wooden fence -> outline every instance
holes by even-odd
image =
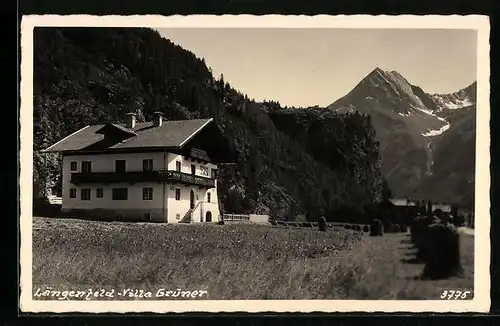
[[[250,215],[240,214],[223,214],[223,220],[226,222],[250,222]]]

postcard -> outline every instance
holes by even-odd
[[[490,240],[489,21],[487,16],[343,15],[339,16],[235,15],[140,16],[26,15],[21,21],[20,194],[20,304],[22,312],[152,312],[161,313],[204,312],[488,312],[490,304]]]

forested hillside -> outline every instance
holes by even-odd
[[[270,213],[279,218],[290,218],[298,214],[312,214],[323,208],[330,219],[335,218],[340,209],[359,207],[372,202],[382,195],[383,179],[380,173],[380,161],[377,143],[368,117],[358,114],[324,114],[319,110],[283,109],[276,103],[257,103],[231,87],[222,76],[215,78],[202,59],[163,38],[154,30],[131,28],[36,28],[34,34],[35,45],[34,106],[34,195],[44,195],[47,185],[57,191],[60,186],[60,157],[38,153],[44,148],[87,124],[123,121],[126,112],[137,112],[139,121],[149,120],[153,111],[160,110],[167,119],[187,119],[203,117],[214,117],[237,156],[236,166],[225,166],[220,169],[219,195],[226,212],[239,213],[247,212]]]

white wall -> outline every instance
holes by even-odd
[[[202,207],[203,221],[206,222],[206,212],[209,211],[212,213],[212,222],[216,222],[220,221],[220,213],[219,209],[218,202],[215,202],[211,201],[210,203],[204,202],[202,205]]]
[[[149,209],[155,210],[159,215],[158,210],[166,210],[168,214],[168,223],[176,223],[182,219],[190,207],[190,189],[195,192],[195,205],[199,202],[204,202],[201,208],[201,212],[194,217],[194,222],[200,222],[200,215],[203,214],[203,221],[205,221],[205,214],[208,209],[212,212],[212,222],[219,221],[219,216],[217,188],[208,189],[211,194],[211,203],[207,203],[207,188],[200,189],[197,185],[189,186],[178,184],[172,185],[153,182],[132,184],[127,183],[93,184],[81,184],[77,186],[70,183],[71,173],[81,172],[81,161],[92,161],[92,172],[115,172],[115,160],[126,160],[126,171],[143,171],[143,159],[153,159],[153,170],[176,170],[176,161],[181,161],[181,172],[190,174],[192,162],[196,167],[196,175],[202,176],[200,166],[206,166],[209,170],[209,177],[211,177],[211,169],[217,169],[216,165],[211,163],[203,164],[186,159],[180,155],[170,153],[154,152],[148,153],[111,154],[63,156],[62,210],[81,209],[87,210],[94,209],[116,209],[145,211]],[[128,200],[112,200],[112,188],[128,188]],[[143,200],[142,189],[148,187],[153,188],[153,200]],[[82,188],[91,188],[91,201],[81,201],[81,192]],[[103,198],[96,198],[96,188],[103,188]],[[181,200],[175,200],[175,188],[181,189]],[[70,171],[70,164],[73,160],[77,162],[77,171]],[[76,189],[76,198],[70,198],[70,189]],[[178,213],[181,219],[175,218]]]
[[[249,216],[250,222],[259,223],[268,223],[269,221],[269,215],[263,215],[253,214],[249,214]]]
[[[72,209],[79,205],[80,206],[102,208],[107,208],[107,202],[100,200],[94,201],[95,191],[92,191],[91,202],[80,203],[80,188],[89,188],[89,185],[83,184],[77,186],[70,183],[71,173],[77,172],[81,172],[82,166],[82,161],[92,161],[91,166],[92,172],[115,172],[115,160],[126,160],[126,171],[143,171],[143,159],[153,159],[153,170],[163,170],[165,165],[164,158],[164,153],[158,152],[150,153],[107,154],[93,155],[85,155],[63,156],[62,191],[62,195],[63,201],[62,208]],[[103,185],[91,185],[90,188],[94,189],[99,187],[106,188],[104,198],[106,198],[106,191],[110,192],[107,197],[111,199],[111,188],[119,188],[118,184],[110,184],[109,186]],[[69,198],[69,188],[77,188],[77,200]],[[77,171],[70,171],[70,165],[72,161],[77,161]],[[130,205],[122,201],[111,201],[117,205]],[[141,194],[140,198],[142,202],[142,188],[147,186],[143,184],[138,184],[137,187],[140,187]],[[136,198],[131,196],[131,191],[129,188],[129,198]],[[126,184],[125,187],[132,188],[130,184]]]
[[[142,183],[133,184],[125,183],[112,183],[108,185],[98,184],[82,184],[77,187],[72,185],[67,188],[63,202],[63,208],[72,209],[93,209],[97,208],[112,209],[143,209],[148,208],[161,209],[163,206],[162,197],[163,199],[163,186],[164,185],[152,182],[146,182]],[[128,200],[112,200],[112,188],[128,188]],[[143,188],[153,188],[153,200],[143,200]],[[90,200],[81,200],[81,189],[85,188],[91,189],[91,196]],[[103,188],[103,198],[96,198],[96,188]],[[76,198],[69,198],[69,193],[72,188],[76,189]]]
[[[175,223],[179,222],[190,208],[190,191],[193,190],[195,197],[194,203],[195,207],[200,201],[201,203],[193,216],[193,222],[201,222],[201,218],[202,214],[204,223],[206,211],[210,210],[212,213],[212,222],[215,222],[219,220],[218,198],[217,198],[215,189],[207,190],[212,193],[210,203],[206,203],[207,191],[205,188],[201,189],[197,186],[173,185],[168,185],[166,191],[168,194],[168,223]],[[175,200],[175,189],[180,189],[180,200]],[[179,219],[177,219],[177,214],[179,214]]]
[[[211,177],[211,169],[217,169],[217,165],[210,163],[201,163],[193,161],[190,159],[186,159],[181,155],[176,154],[172,153],[168,153],[167,160],[167,166],[168,170],[176,170],[176,162],[179,161],[181,162],[181,172],[191,174],[191,164],[195,164],[196,168],[195,174],[198,176],[205,176],[201,174],[201,166],[206,166],[209,170],[208,177]]]
[[[212,213],[212,222],[219,221],[219,215],[217,185],[217,181],[214,188],[208,190],[199,188],[198,186],[186,186],[180,185],[170,186],[172,187],[181,189],[181,200],[177,201],[175,199],[175,190],[169,190],[168,206],[169,210],[169,222],[174,223],[178,221],[176,218],[176,214],[180,214],[180,219],[182,219],[190,207],[190,191],[191,189],[195,192],[195,205],[200,201],[204,202],[199,210],[198,208],[193,217],[194,222],[201,222],[201,215],[203,215],[203,221],[205,221],[205,217],[206,211],[210,210]],[[167,168],[170,170],[176,170],[176,162],[181,161],[181,172],[191,174],[191,164],[194,164],[196,168],[195,175],[202,176],[200,167],[204,166],[209,169],[209,173],[208,177],[211,177],[211,169],[217,169],[217,165],[210,163],[201,163],[187,159],[180,155],[172,153],[169,153],[167,159]],[[211,192],[211,203],[207,203],[207,192]],[[199,198],[196,199],[196,194]]]
[[[160,152],[152,152],[150,153],[134,153],[112,154],[86,155],[64,156],[63,169],[70,173],[70,161],[78,161],[78,170],[72,172],[81,172],[81,161],[92,161],[92,172],[115,172],[115,160],[126,160],[126,171],[143,171],[143,160],[148,159],[153,159],[153,170],[161,170],[165,169],[164,160],[164,153]]]

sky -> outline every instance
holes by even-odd
[[[232,87],[259,101],[266,100],[279,101],[281,105],[304,107],[317,105],[326,106],[345,95],[376,67],[386,70],[397,71],[407,79],[411,84],[419,86],[428,93],[449,93],[457,91],[469,85],[476,80],[477,68],[477,32],[472,30],[389,29],[279,28],[164,28],[157,31],[164,37],[192,52],[199,58],[203,58],[217,78],[222,74]]]

